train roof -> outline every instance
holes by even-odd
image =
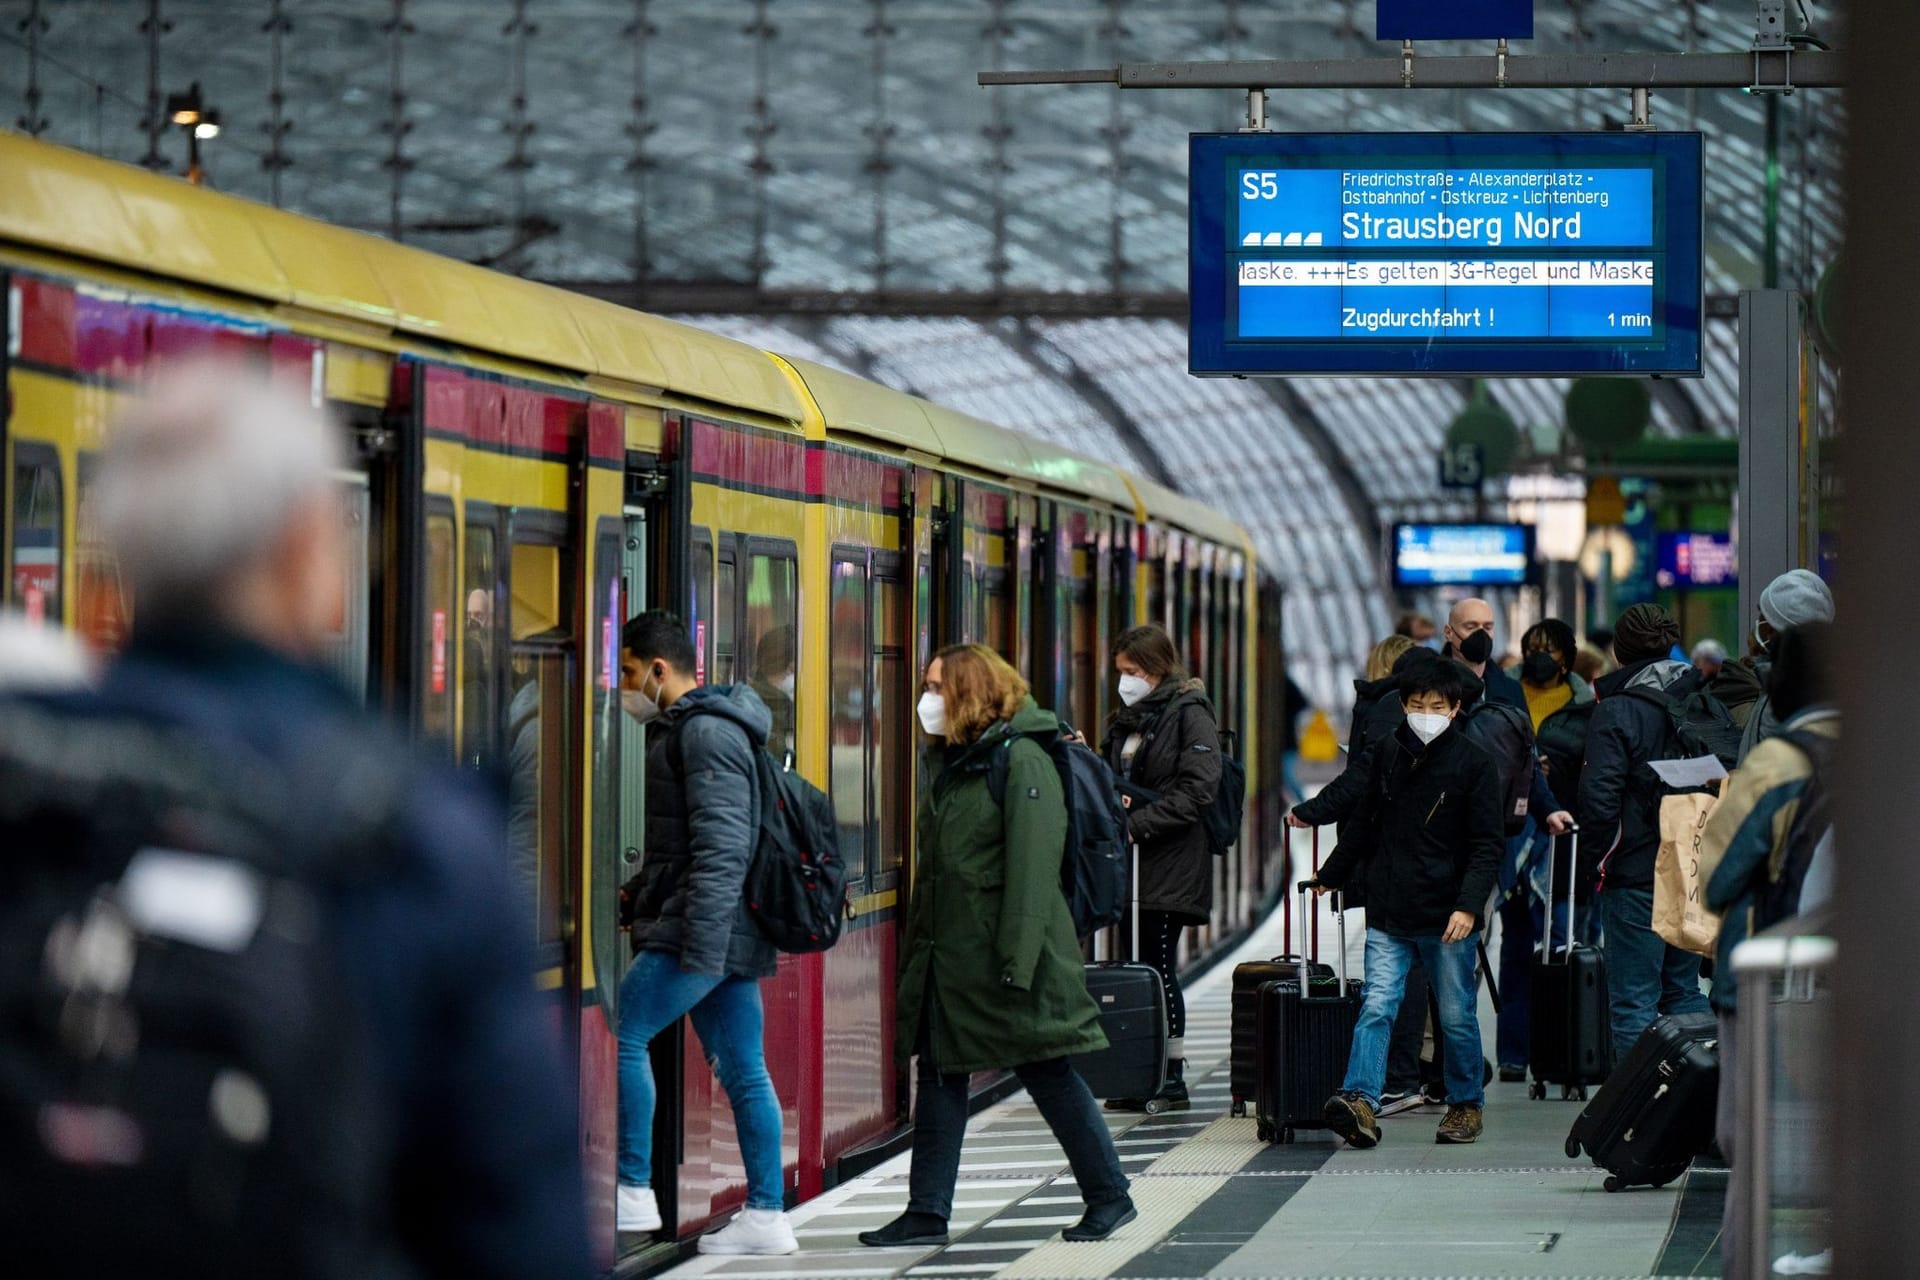
[[[757,349],[703,330],[356,232],[107,160],[0,130],[0,238],[111,264],[135,265],[154,274],[339,320],[592,375],[603,375],[798,423],[805,411],[790,381]]]
[[[833,433],[866,438],[963,465],[1024,479],[1040,486],[1103,500],[1132,510],[1137,501],[1123,474],[1111,465],[1056,448],[1031,437],[811,361],[783,356],[802,378]]]

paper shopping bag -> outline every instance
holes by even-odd
[[[1653,930],[1673,947],[1704,956],[1712,956],[1720,927],[1720,918],[1707,909],[1704,899],[1705,887],[1713,868],[1703,866],[1701,851],[1703,833],[1719,797],[1702,793],[1687,793],[1663,797],[1660,810],[1660,844],[1657,856],[1653,914]]]

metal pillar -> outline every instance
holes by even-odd
[[[1739,593],[1742,624],[1750,626],[1756,615],[1759,592],[1777,575],[1805,564],[1801,532],[1801,442],[1800,401],[1805,364],[1813,358],[1802,339],[1803,300],[1796,291],[1750,290],[1740,295],[1739,438]]]
[[[1846,853],[1837,865],[1836,1070],[1831,1086],[1834,1108],[1836,1277],[1905,1275],[1920,1256],[1920,1161],[1920,1110],[1857,1104],[1864,1099],[1895,1097],[1909,1085],[1920,1056],[1920,1020],[1913,1016],[1911,990],[1893,975],[1912,974],[1920,959],[1915,903],[1920,901],[1920,788],[1914,787],[1912,709],[1907,699],[1888,695],[1888,645],[1912,633],[1914,612],[1914,477],[1920,474],[1920,435],[1911,425],[1920,390],[1915,299],[1920,297],[1920,242],[1914,237],[1913,210],[1920,205],[1920,112],[1914,111],[1912,53],[1920,44],[1920,7],[1908,0],[1854,0],[1846,19],[1854,43],[1846,108],[1851,136],[1864,141],[1845,155],[1849,256],[1863,268],[1849,272],[1843,287],[1848,326],[1843,568],[1838,609],[1839,681],[1845,728],[1840,751],[1837,822]]]

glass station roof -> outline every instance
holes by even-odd
[[[214,186],[541,279],[580,284],[674,281],[827,294],[881,290],[1176,295],[1186,288],[1186,135],[1244,124],[1244,94],[1079,87],[979,88],[977,70],[1248,57],[1387,57],[1365,0],[222,0],[162,0],[160,34],[141,29],[149,7],[112,0],[0,0],[0,118],[53,140],[137,162],[150,155],[149,88],[176,93],[195,80],[225,128],[204,150]],[[835,317],[824,313],[685,317],[779,351],[824,361],[1159,477],[1245,523],[1284,585],[1288,649],[1315,701],[1344,706],[1346,676],[1394,612],[1381,556],[1382,526],[1398,518],[1461,518],[1471,507],[1436,488],[1437,446],[1473,391],[1461,380],[1296,379],[1281,383],[1198,380],[1187,376],[1184,325],[1170,318]],[[1840,246],[1841,94],[1831,89],[1771,99],[1725,91],[1655,93],[1655,126],[1705,132],[1709,311],[1726,314],[1737,291],[1771,282],[1810,290]],[[1272,92],[1268,124],[1284,130],[1569,130],[1619,127],[1629,112],[1624,92],[1488,90]],[[1703,0],[1538,0],[1535,38],[1513,52],[1734,51],[1751,42],[1752,6]],[[1730,313],[1709,321],[1706,377],[1666,384],[1654,398],[1654,435],[1732,434],[1737,417],[1737,339]],[[1527,433],[1557,434],[1565,382],[1511,380],[1485,388]],[[1841,45],[1833,0],[1807,0],[1815,31]],[[180,130],[165,130],[157,152],[178,169]],[[1421,54],[1487,51],[1436,43]]]

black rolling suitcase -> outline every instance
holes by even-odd
[[[1599,949],[1577,943],[1575,893],[1570,884],[1578,872],[1578,828],[1571,833],[1568,946],[1556,957],[1552,947],[1556,852],[1550,842],[1547,894],[1547,928],[1532,961],[1531,980],[1529,1062],[1533,1078],[1529,1097],[1544,1100],[1549,1086],[1559,1086],[1562,1099],[1586,1100],[1586,1087],[1606,1080],[1612,1067],[1612,1036],[1606,967]]]
[[[1168,1022],[1164,987],[1158,972],[1149,966],[1128,962],[1104,962],[1085,966],[1086,987],[1099,1008],[1101,1024],[1110,1044],[1105,1050],[1073,1056],[1070,1060],[1096,1099],[1142,1099],[1148,1114],[1159,1114],[1166,1106],[1158,1097],[1167,1076]],[[1137,846],[1132,852],[1132,954],[1139,955],[1138,858]]]
[[[1231,1114],[1237,1117],[1245,1116],[1255,1096],[1258,1078],[1256,1058],[1257,1043],[1256,1024],[1259,988],[1267,982],[1298,980],[1304,968],[1310,975],[1331,980],[1335,974],[1330,966],[1307,961],[1303,955],[1282,954],[1270,960],[1246,962],[1236,966],[1232,975],[1231,1012],[1230,1073],[1232,1097]],[[1291,866],[1290,835],[1283,835],[1287,867]],[[1318,871],[1318,832],[1315,828],[1313,866]],[[1290,914],[1291,902],[1288,898],[1282,909]]]
[[[1678,1178],[1713,1142],[1719,1080],[1717,1020],[1712,1013],[1662,1016],[1649,1027],[1573,1125],[1565,1145],[1569,1158],[1577,1158],[1583,1149],[1612,1175],[1603,1184],[1609,1193],[1638,1185],[1662,1187]]]
[[[1299,1128],[1325,1128],[1324,1106],[1344,1080],[1362,1000],[1356,985],[1347,982],[1345,921],[1341,898],[1335,897],[1335,907],[1339,925],[1338,976],[1323,978],[1309,971],[1305,978],[1264,983],[1257,991],[1255,1116],[1258,1136],[1269,1142],[1291,1142]],[[1304,934],[1312,904],[1302,888],[1301,919]]]

